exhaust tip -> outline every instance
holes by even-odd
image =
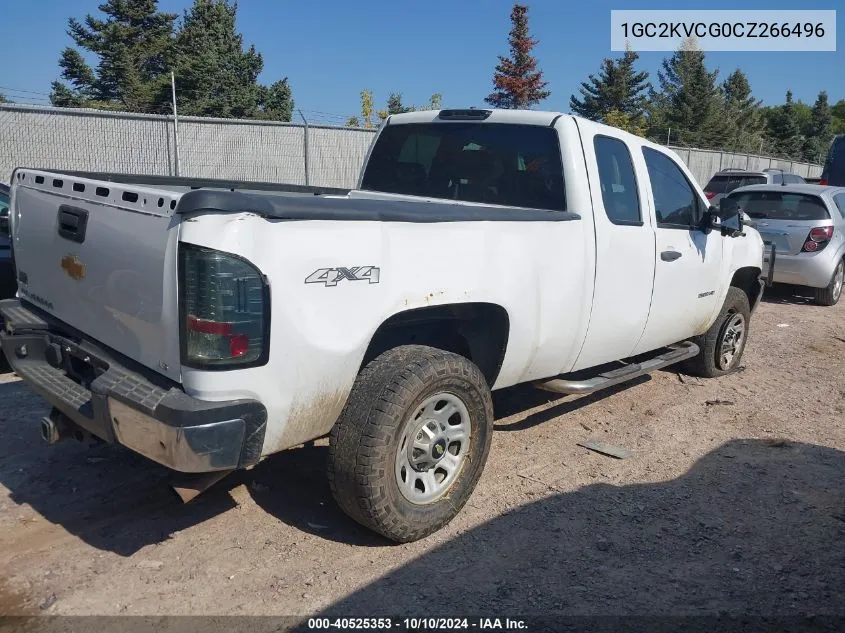
[[[43,440],[48,444],[55,444],[61,439],[61,435],[59,427],[53,420],[48,417],[43,417],[40,423],[40,433]]]

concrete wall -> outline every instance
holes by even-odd
[[[308,184],[353,188],[375,132],[370,130],[310,125],[307,129],[299,124],[190,117],[179,117],[178,139],[180,174],[185,176],[306,184],[306,144],[308,156]],[[175,175],[176,157],[172,117],[4,104],[0,106],[0,179],[8,183],[14,168],[20,166],[87,171],[99,171],[138,174]],[[786,169],[803,176],[820,176],[821,166],[743,154],[673,147],[703,186],[718,169],[730,167],[761,169],[770,167]]]

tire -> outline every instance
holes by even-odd
[[[695,357],[687,361],[684,365],[685,370],[692,375],[710,378],[727,374],[738,366],[745,348],[749,331],[750,309],[747,295],[739,288],[730,286],[725,301],[718,317],[705,334],[691,339],[700,347],[700,353]],[[734,338],[738,330],[740,338],[737,342],[726,344],[733,347],[729,357],[720,353],[728,337]]]
[[[832,306],[837,304],[841,296],[843,288],[843,280],[845,280],[845,260],[840,260],[835,268],[828,285],[824,288],[814,288],[814,297],[815,303],[824,306]]]
[[[432,534],[450,522],[462,508],[475,488],[487,460],[493,433],[493,410],[490,390],[480,370],[464,357],[434,348],[416,345],[407,345],[388,350],[369,363],[358,375],[347,403],[330,436],[328,478],[335,501],[354,520],[393,541],[411,542]]]

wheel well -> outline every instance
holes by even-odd
[[[759,298],[759,277],[761,273],[760,269],[755,267],[745,267],[737,270],[734,274],[730,285],[741,289],[746,294],[750,308],[753,311]]]
[[[382,353],[397,346],[408,344],[426,345],[458,354],[467,358],[478,366],[490,386],[494,385],[503,361],[509,335],[509,320],[506,310],[499,305],[486,303],[464,303],[428,307],[409,310],[393,315],[378,328],[371,340],[362,363],[362,367]]]

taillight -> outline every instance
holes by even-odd
[[[709,200],[716,196],[715,192],[704,191],[705,195],[708,200]]]
[[[269,350],[269,289],[262,274],[250,263],[238,256],[181,242],[179,256],[182,331],[182,363],[187,366],[202,368],[235,368],[266,363]]]
[[[805,242],[802,248],[802,252],[817,252],[823,250],[833,236],[834,228],[833,226],[826,226],[824,227],[818,227],[811,229]]]
[[[826,179],[822,178],[819,182],[820,185],[826,186],[828,185],[828,181]]]

